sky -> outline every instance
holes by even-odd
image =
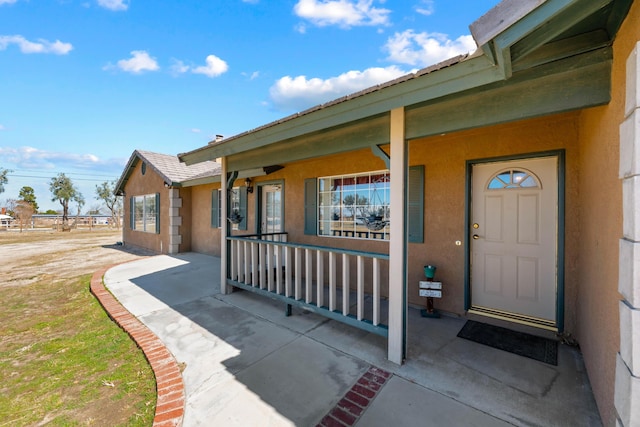
[[[118,179],[135,148],[174,155],[202,147],[216,135],[233,136],[317,105],[398,77],[477,48],[467,27],[497,4],[500,0],[213,0],[209,1],[91,0],[0,0],[0,168],[11,170],[4,193],[0,193],[0,208],[9,199],[17,199],[22,186],[33,187],[40,210],[60,210],[60,203],[51,201],[49,182],[60,172],[70,177],[86,201],[83,211],[100,206],[94,192],[97,184]]]

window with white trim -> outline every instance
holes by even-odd
[[[317,230],[318,235],[326,236],[384,240],[389,240],[390,206],[390,177],[388,169],[366,173],[320,177],[317,182],[318,209]]]
[[[133,230],[152,233],[159,233],[159,222],[158,218],[159,206],[159,194],[148,194],[146,195],[135,196],[131,197],[131,227]]]

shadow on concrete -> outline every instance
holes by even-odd
[[[444,316],[439,319],[422,318],[418,309],[408,310],[408,358],[404,365],[398,366],[386,361],[386,339],[296,308],[291,317],[286,317],[284,304],[243,290],[221,296],[219,258],[193,253],[171,256],[156,256],[114,267],[105,274],[105,283],[124,306],[152,329],[186,368],[183,374],[187,399],[184,425],[316,425],[371,365],[391,371],[399,381],[408,382],[382,391],[361,419],[362,425],[388,425],[387,420],[399,425],[431,425],[426,420],[448,407],[459,420],[474,419],[474,425],[498,425],[504,422],[516,425],[601,425],[579,350],[564,346],[560,347],[557,367],[491,348],[456,337],[466,319]],[[396,396],[397,390],[406,390],[411,396]]]

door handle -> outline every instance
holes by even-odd
[[[477,240],[481,237],[479,235],[475,234],[471,237],[475,240]]]

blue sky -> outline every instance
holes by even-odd
[[[50,201],[49,180],[61,171],[71,177],[86,199],[85,210],[96,205],[95,184],[117,179],[135,148],[176,155],[202,146],[218,134],[230,137],[326,101],[384,82],[475,48],[467,27],[500,1],[496,0],[294,0],[286,1],[244,0],[163,2],[142,0],[0,0],[0,168],[11,169],[9,181],[0,197],[0,207],[6,199],[17,198],[21,186],[33,186],[40,209],[60,209],[59,203]]]

